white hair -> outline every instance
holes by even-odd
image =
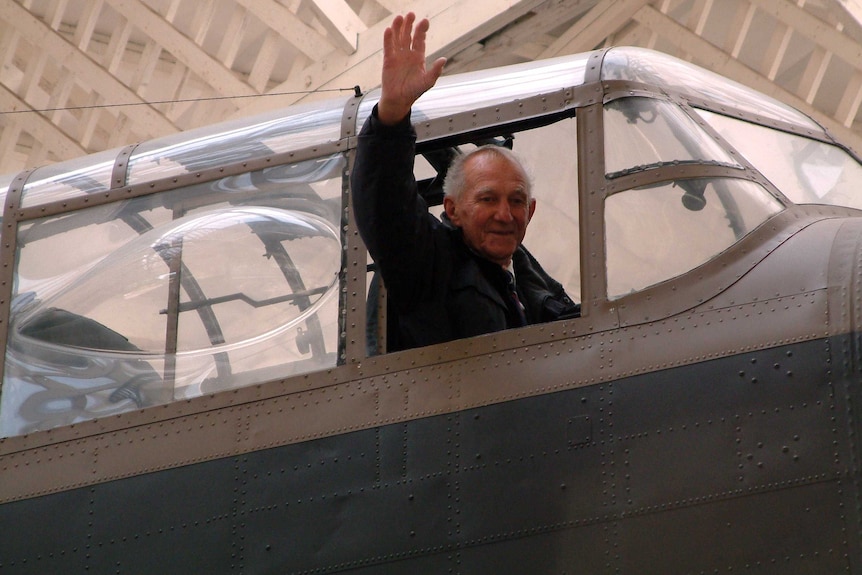
[[[519,155],[508,148],[492,144],[487,144],[476,148],[467,153],[457,155],[452,161],[448,169],[443,186],[444,195],[455,200],[459,198],[466,185],[466,176],[464,168],[467,161],[471,158],[480,154],[489,154],[508,161],[523,173],[527,188],[526,190],[528,197],[532,198],[533,179]]]

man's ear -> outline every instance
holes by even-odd
[[[531,198],[529,203],[528,220],[528,221],[532,220],[532,218],[535,212],[537,205],[536,200],[535,198]]]
[[[449,196],[445,196],[443,202],[445,212],[449,219],[456,227],[460,227],[460,214],[456,208],[456,203],[454,199]]]

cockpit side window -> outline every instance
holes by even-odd
[[[607,282],[609,299],[615,299],[682,274],[708,261],[735,243],[783,208],[782,204],[763,187],[747,180],[731,178],[697,178],[664,182],[616,193],[607,198],[605,204],[605,220],[607,251]]]
[[[741,168],[739,164],[675,104],[654,98],[640,97],[628,97],[609,101],[604,107],[604,140],[606,172],[612,178],[638,171],[670,164],[703,163],[718,164]]]
[[[767,178],[790,200],[798,204],[827,204],[862,209],[862,194],[859,189],[859,183],[862,179],[862,166],[851,156],[839,147],[830,144],[703,110],[697,109],[698,113]]]
[[[562,284],[569,295],[577,302],[581,301],[580,239],[576,118],[572,117],[550,125],[516,134],[513,148],[525,158],[534,178],[534,195],[537,201],[537,209],[529,225],[524,243],[550,275]]]
[[[15,280],[0,411],[0,436],[12,436],[336,365],[338,341],[338,280],[342,257],[340,228],[344,156],[337,155],[232,176],[206,183],[21,223],[18,229]]]

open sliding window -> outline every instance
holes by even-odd
[[[442,183],[449,163],[454,155],[467,152],[479,145],[492,144],[510,147],[524,163],[533,180],[533,194],[537,201],[537,209],[528,226],[524,244],[536,258],[546,272],[563,285],[568,295],[576,302],[581,302],[581,285],[577,145],[577,125],[575,116],[571,116],[546,125],[520,131],[503,131],[471,140],[468,134],[462,139],[466,142],[457,146],[435,147],[433,143],[421,147],[415,161],[414,172],[419,184],[419,189],[431,213],[439,218],[443,211]],[[369,261],[369,307],[367,337],[367,351],[370,356],[387,350],[384,314],[379,312],[386,307],[379,305],[380,292],[373,262]]]

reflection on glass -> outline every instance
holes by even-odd
[[[744,180],[720,178],[678,180],[621,192],[607,198],[605,205],[608,295],[610,299],[618,298],[680,275],[710,260],[738,241],[783,207],[778,200],[757,184]]]
[[[850,155],[836,146],[702,110],[697,111],[733,146],[785,195],[792,201],[799,204],[827,204],[862,209],[862,191],[858,185],[862,180],[862,166]]]
[[[581,287],[579,217],[577,145],[576,118],[568,118],[553,124],[515,134],[513,149],[523,158],[532,175],[534,188],[533,194],[537,202],[536,211],[530,221],[524,243],[546,271],[564,286],[567,294],[577,302],[581,302]]]
[[[120,149],[114,149],[63,162],[52,164],[39,168],[30,175],[24,187],[21,207],[28,207],[69,199],[83,195],[106,191],[111,188],[111,177]]]
[[[135,184],[265,157],[339,139],[343,110],[347,97],[341,97],[323,102],[294,106],[286,110],[277,110],[254,117],[225,122],[160,138],[141,144],[134,152],[128,162],[128,185]]]
[[[415,103],[412,113],[413,123],[449,116],[483,107],[488,107],[540,94],[546,94],[583,84],[588,61],[591,53],[585,53],[502,67],[490,70],[444,76],[439,79],[434,90],[428,91]],[[379,98],[379,87],[362,100],[357,118],[357,130],[361,127]]]
[[[660,52],[638,47],[616,47],[609,50],[603,59],[602,80],[624,80],[657,85],[679,90],[690,97],[711,100],[720,106],[762,116],[774,120],[795,124],[803,128],[823,133],[822,128],[804,114],[785,104],[715,73]]]
[[[727,165],[738,165],[727,153],[687,115],[675,105],[661,100],[642,97],[630,97],[612,101],[605,105],[605,151],[606,171],[611,177],[667,163],[680,162],[715,162]]]
[[[7,437],[336,365],[338,282],[341,259],[340,221],[343,157],[336,156],[227,178],[218,181],[33,221],[21,226],[5,374],[0,402],[0,434]]]

